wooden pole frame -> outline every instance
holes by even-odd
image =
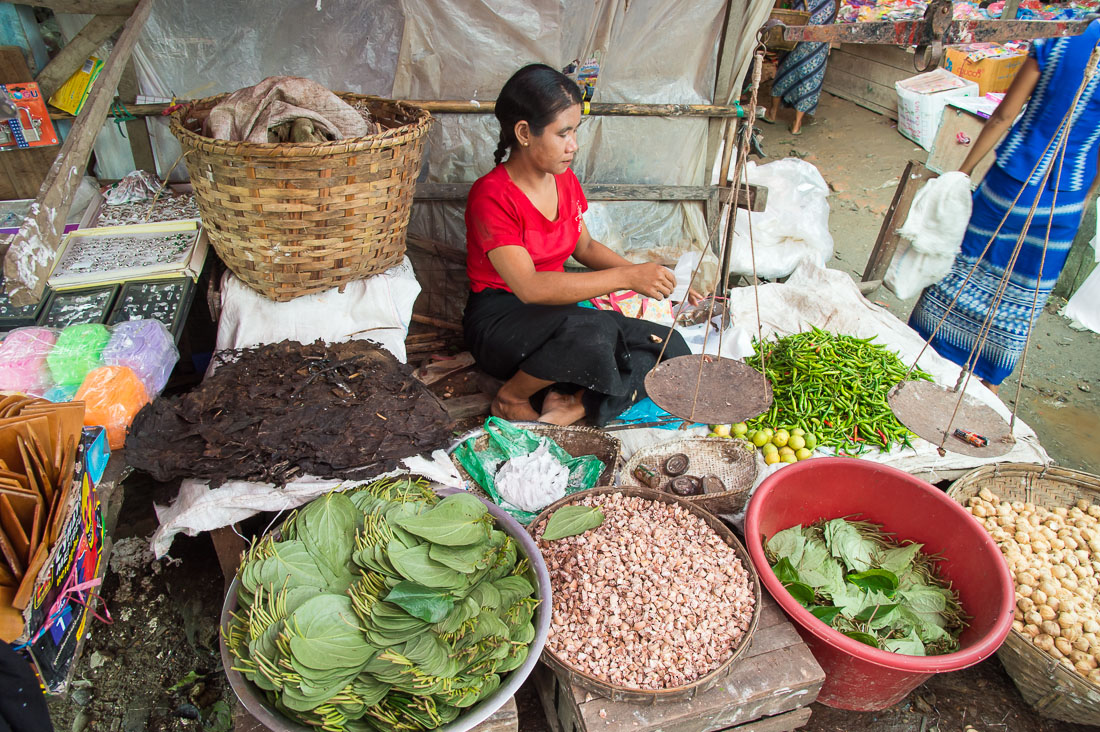
[[[11,241],[4,255],[4,287],[14,306],[32,305],[40,300],[62,239],[63,230],[75,191],[81,180],[95,140],[106,119],[121,76],[151,9],[152,0],[140,0],[124,27],[92,90],[41,187],[31,214]]]

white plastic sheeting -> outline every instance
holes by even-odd
[[[236,90],[274,74],[304,75],[333,89],[409,99],[494,100],[504,81],[521,65],[538,60],[557,67],[598,54],[601,66],[595,101],[647,103],[723,103],[739,94],[758,28],[772,4],[763,0],[730,0],[731,29],[744,29],[733,45],[737,71],[715,95],[718,47],[727,10],[725,0],[612,0],[517,3],[510,0],[334,0],[191,0],[185,3],[156,3],[134,53],[142,93],[166,97],[195,98]],[[708,124],[706,118],[655,118],[593,117],[586,120],[579,134],[582,149],[573,166],[582,183],[646,183],[660,185],[704,185]],[[589,225],[607,245],[637,260],[668,259],[705,243],[706,231],[701,203],[592,203]],[[490,169],[499,131],[493,115],[439,115],[428,140],[423,180],[448,183],[471,182]],[[425,203],[414,206],[410,232],[464,247],[462,204]],[[149,118],[160,175],[178,159],[179,149],[163,118]],[[131,164],[125,142],[112,130],[103,132],[101,169],[116,171]],[[175,165],[175,178],[185,175],[183,165]]]

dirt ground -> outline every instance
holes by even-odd
[[[135,477],[129,480],[115,538],[115,551],[103,591],[113,624],[95,624],[77,666],[72,692],[49,702],[56,730],[122,732],[197,730],[224,732],[232,728],[231,713],[235,700],[220,665],[216,632],[223,594],[223,578],[209,536],[176,539],[170,560],[154,561],[147,544],[157,522],[151,505],[170,501],[176,488]],[[925,160],[926,153],[898,134],[889,120],[825,94],[815,120],[796,138],[785,131],[785,125],[763,126],[765,151],[773,158],[796,156],[816,164],[832,188],[830,222],[837,253],[830,265],[859,278],[907,159]],[[1057,302],[1040,319],[1019,406],[1019,416],[1036,430],[1049,453],[1060,465],[1100,473],[1100,335],[1072,330],[1057,313]],[[809,732],[954,732],[970,725],[981,732],[1072,732],[1083,728],[1042,719],[1027,707],[995,657],[969,670],[933,677],[898,705],[878,713],[851,713],[814,704]],[[519,694],[520,729],[529,732],[550,730],[530,682]],[[913,306],[880,289],[869,296],[904,320]],[[267,518],[259,517],[244,528],[263,532]],[[1011,404],[1016,379],[1006,382],[1004,395]]]

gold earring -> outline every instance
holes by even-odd
[[[528,142],[524,142],[521,144],[525,147],[526,147],[530,144]]]

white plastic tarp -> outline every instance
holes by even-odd
[[[902,360],[910,364],[924,344],[920,336],[886,309],[865,300],[848,274],[805,262],[783,283],[763,285],[758,289],[762,319],[761,330],[764,338],[802,331],[813,325],[830,331],[862,337],[876,336],[878,342],[899,353]],[[282,487],[234,480],[215,490],[203,481],[185,480],[174,503],[156,510],[161,524],[154,536],[153,547],[159,557],[168,551],[175,533],[195,534],[228,525],[259,512],[286,510],[302,504],[338,485],[340,481],[320,481],[306,477]],[[916,438],[912,449],[899,447],[886,454],[875,450],[861,457],[892,466],[933,482],[956,478],[965,471],[993,462],[1025,462],[1047,464],[1051,462],[1034,431],[1018,418],[1013,432],[1017,442],[1008,454],[995,458],[977,458],[951,452],[939,457],[935,444]],[[642,428],[617,431],[626,460],[641,447],[686,436],[684,431]],[[736,326],[757,333],[755,297],[751,287],[735,288],[729,304]],[[449,460],[437,450],[434,463],[423,457],[405,461],[411,471],[450,486],[457,480]],[[960,369],[928,348],[917,362],[940,384],[954,387]],[[972,378],[966,392],[1008,420],[1010,412],[996,395]],[[757,452],[760,471],[756,483],[783,467],[784,463],[766,466]],[[694,428],[686,434],[706,434],[706,428]]]
[[[304,75],[333,89],[409,99],[493,101],[504,81],[523,63],[541,61],[560,68],[572,61],[598,57],[601,68],[594,101],[649,103],[723,103],[738,96],[758,28],[772,4],[763,0],[730,0],[731,28],[741,30],[733,45],[737,71],[716,91],[718,45],[727,13],[726,0],[612,0],[517,3],[512,0],[249,0],[227,3],[216,0],[191,0],[185,3],[156,3],[133,55],[143,94],[188,99],[232,91],[276,74]],[[582,183],[704,185],[708,128],[707,118],[591,117],[579,134],[582,149],[573,166]],[[681,252],[702,247],[707,237],[702,204],[693,202],[593,203],[588,221],[594,234],[611,247],[638,260],[673,259]],[[471,182],[490,170],[499,131],[493,115],[439,115],[428,139],[423,180],[448,183]],[[414,206],[410,232],[462,247],[465,243],[461,203],[425,203]],[[178,160],[179,149],[163,118],[150,118],[149,125],[161,175]],[[110,148],[125,157],[124,140],[101,144],[106,159]],[[182,165],[175,165],[176,177],[185,175]]]

